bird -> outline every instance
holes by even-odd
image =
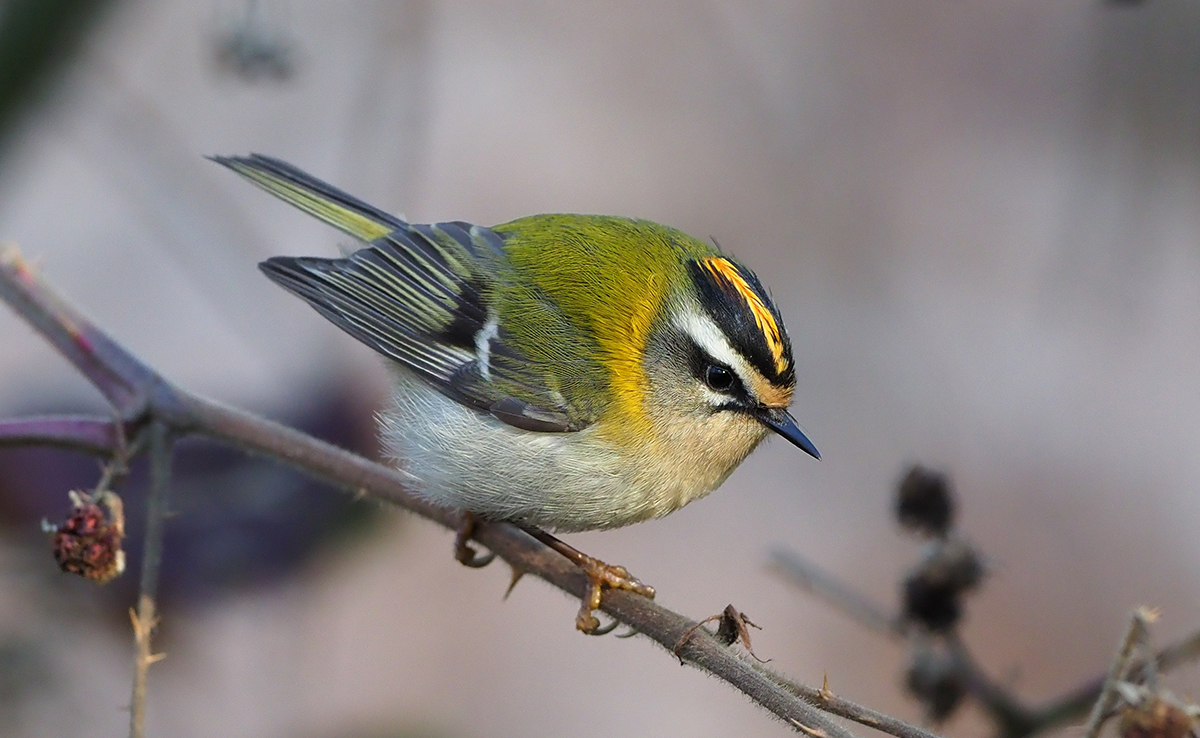
[[[791,344],[778,308],[752,269],[713,245],[649,220],[604,215],[540,214],[489,227],[459,221],[411,224],[274,157],[252,155],[209,157],[280,199],[355,238],[362,246],[340,258],[273,256],[258,265],[266,276],[387,359],[392,381],[391,401],[379,414],[380,436],[390,462],[417,478],[415,493],[441,506],[464,511],[454,550],[461,563],[476,566],[488,563],[467,545],[478,521],[507,521],[524,528],[569,557],[586,574],[589,586],[575,622],[580,631],[596,634],[602,587],[617,587],[653,598],[655,591],[620,568],[589,557],[551,534],[615,528],[666,515],[712,492],[772,431],[817,459],[820,454],[789,412],[797,380]]]

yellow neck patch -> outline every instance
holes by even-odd
[[[727,293],[739,296],[745,301],[755,319],[757,327],[763,334],[773,359],[777,371],[782,374],[787,368],[787,362],[784,352],[784,346],[779,326],[772,313],[762,299],[742,276],[735,265],[724,257],[707,257],[698,261],[717,281]]]

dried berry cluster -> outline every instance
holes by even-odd
[[[94,497],[82,492],[70,492],[74,508],[71,515],[60,525],[53,529],[52,549],[57,563],[64,572],[74,573],[103,585],[124,571],[125,557],[121,544],[124,533],[124,526],[121,499],[112,492],[104,491]]]
[[[961,597],[979,583],[983,574],[981,558],[970,544],[954,533],[954,500],[949,483],[945,475],[918,465],[911,468],[899,483],[896,507],[897,517],[902,527],[928,539],[921,559],[903,582],[903,615],[906,621],[936,633],[944,632],[957,625],[962,613]]]
[[[911,635],[913,650],[906,676],[906,686],[923,704],[930,720],[941,721],[952,713],[966,694],[966,667],[954,646],[953,630],[962,617],[962,598],[981,581],[984,571],[982,559],[974,547],[954,531],[955,500],[946,475],[918,465],[911,468],[899,483],[895,511],[901,526],[927,540],[920,560],[906,576],[902,586],[903,603],[902,618]]]
[[[902,528],[924,540],[921,558],[903,578],[901,612],[893,615],[796,555],[781,549],[773,552],[773,564],[794,584],[819,595],[870,628],[905,641],[911,651],[904,678],[907,691],[921,703],[928,721],[938,724],[953,714],[969,696],[979,704],[1002,738],[1027,738],[1079,718],[1090,703],[1091,713],[1081,738],[1099,738],[1106,722],[1114,720],[1119,738],[1200,738],[1200,706],[1174,696],[1158,683],[1158,672],[1200,657],[1200,631],[1159,652],[1150,647],[1148,626],[1158,615],[1152,608],[1138,607],[1132,614],[1130,627],[1101,687],[1098,679],[1041,707],[1029,707],[1006,687],[992,680],[976,662],[958,632],[966,596],[978,587],[987,571],[986,560],[955,528],[956,501],[946,475],[919,465],[908,469],[897,485],[893,512]]]

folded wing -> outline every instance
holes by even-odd
[[[447,396],[526,430],[556,432],[581,430],[596,418],[571,402],[561,388],[571,385],[558,376],[556,367],[532,361],[511,340],[491,299],[491,276],[506,259],[502,237],[491,230],[461,222],[413,225],[359,200],[279,160],[259,155],[213,158],[274,195],[367,244],[346,258],[274,257],[259,264],[266,276],[306,301],[330,321],[385,356],[411,369]],[[545,322],[548,338],[559,338],[565,322],[548,300],[543,315],[529,315],[528,320]]]

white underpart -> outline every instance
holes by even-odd
[[[649,435],[639,443],[617,442],[600,421],[577,432],[545,433],[525,431],[451,399],[408,368],[394,365],[395,388],[391,407],[381,413],[383,444],[395,464],[421,480],[412,485],[417,494],[439,505],[469,510],[485,519],[515,521],[528,525],[566,532],[619,527],[668,513],[714,490],[767,433],[765,427],[742,413],[697,413],[693,403],[711,402],[715,408],[728,403],[730,397],[706,390],[702,399],[690,394],[687,407],[670,411],[662,422],[671,424],[671,433]],[[731,345],[716,325],[698,307],[674,318],[677,329],[691,337],[712,359],[728,366],[752,388],[754,380],[765,381]],[[492,315],[476,336],[481,375],[488,371],[488,341],[497,330]]]
[[[761,381],[761,373],[757,372],[742,355],[733,348],[724,334],[712,319],[692,308],[680,311],[674,318],[675,326],[692,337],[698,346],[713,359],[729,367],[737,374],[743,385],[751,394],[756,380]],[[722,405],[728,402],[729,396],[711,390],[704,386],[704,391],[714,406]]]
[[[485,380],[490,380],[490,341],[498,335],[498,318],[494,311],[489,308],[488,318],[484,325],[475,335],[475,348],[481,374]]]

